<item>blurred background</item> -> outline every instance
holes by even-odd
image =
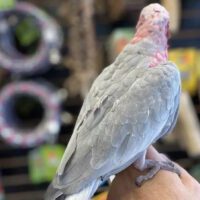
[[[133,36],[139,13],[143,7],[152,2],[159,2],[167,8],[171,17],[171,38],[169,42],[169,58],[179,66],[181,72],[183,89],[178,122],[173,134],[159,141],[155,145],[158,150],[166,154],[172,159],[188,170],[200,182],[200,126],[199,122],[200,110],[200,0],[164,0],[160,1],[140,0],[83,0],[25,0],[21,1],[7,0],[0,0],[0,178],[0,200],[42,200],[44,193],[56,170],[73,130],[74,125],[85,96],[94,80],[104,67],[110,64]],[[108,183],[99,188],[98,194],[108,189]],[[101,196],[97,196],[96,200],[105,199],[106,193]]]

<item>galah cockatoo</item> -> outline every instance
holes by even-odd
[[[136,184],[141,185],[143,181],[151,178],[161,169],[172,171],[179,174],[178,170],[171,162],[159,162],[145,159],[146,151],[150,145],[171,131],[176,122],[178,112],[180,92],[180,75],[178,69],[172,62],[168,61],[168,55],[167,51],[168,47],[169,15],[165,8],[158,4],[151,4],[142,10],[136,28],[136,33],[134,37],[111,65],[104,69],[94,82],[84,102],[78,118],[72,135],[54,179],[49,187],[46,197],[47,200],[54,200],[62,194],[65,196],[64,200],[88,200],[95,192],[100,184],[114,174],[118,173],[132,164],[140,170],[151,169],[146,176],[141,176],[136,179]]]

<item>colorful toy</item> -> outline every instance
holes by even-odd
[[[54,19],[49,16],[38,8],[29,3],[22,2],[18,2],[15,7],[11,10],[6,11],[2,11],[0,16],[0,39],[5,40],[6,37],[9,45],[1,45],[5,41],[0,41],[0,66],[12,72],[19,74],[32,74],[44,71],[49,68],[50,64],[57,64],[60,60],[60,54],[59,52],[63,41],[63,37],[61,29]],[[18,51],[14,44],[13,39],[14,41],[13,28],[15,31],[15,37],[17,37],[22,46],[27,45],[33,40],[38,38],[38,46],[35,51],[30,54],[26,55]]]
[[[107,45],[108,46],[108,50],[110,61],[113,61],[116,57],[123,49],[128,42],[130,41],[134,34],[133,33],[133,28],[118,28],[120,29],[116,29],[111,35]]]
[[[197,50],[193,48],[179,48],[177,49],[171,49],[169,52],[169,60],[170,60],[176,63],[180,70],[181,74],[182,82],[182,86],[183,90],[190,92],[190,94],[194,94],[197,89],[197,79],[198,75],[196,65],[197,54]]]
[[[16,1],[14,0],[0,0],[0,11],[3,11],[11,9],[15,6]]]
[[[14,82],[7,85],[3,88],[0,94],[0,135],[3,140],[7,143],[12,145],[24,147],[32,147],[40,144],[44,142],[53,142],[56,140],[60,127],[60,100],[54,90],[46,85],[30,81],[25,82]],[[28,121],[26,112],[31,112],[31,119]],[[42,113],[38,122],[38,116],[35,117],[33,116],[38,114],[34,112]]]
[[[63,146],[59,145],[42,145],[42,146],[30,152],[29,157],[29,173],[30,179],[32,183],[36,184],[44,182],[50,182],[54,176],[57,168],[60,162],[65,149]]]

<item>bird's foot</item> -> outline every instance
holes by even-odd
[[[136,178],[135,184],[139,187],[146,181],[150,180],[151,179],[161,170],[165,170],[170,171],[177,174],[179,176],[181,176],[180,170],[178,168],[173,162],[169,161],[160,161],[150,160],[146,160],[145,164],[145,168],[143,169],[149,169],[148,173],[145,175],[140,176]]]

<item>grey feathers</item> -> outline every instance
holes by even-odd
[[[102,177],[110,175],[113,172],[118,172],[126,167],[137,159],[139,155],[150,146],[154,142],[169,131],[174,126],[177,115],[179,101],[180,87],[180,75],[175,65],[170,62],[162,63],[154,68],[150,68],[149,64],[152,58],[153,52],[157,50],[153,47],[147,41],[145,47],[145,43],[138,44],[134,46],[128,45],[118,57],[115,62],[104,70],[95,81],[90,91],[85,100],[76,124],[73,134],[60,165],[53,183],[55,188],[61,188],[66,195],[78,192],[86,187],[91,182]]]

